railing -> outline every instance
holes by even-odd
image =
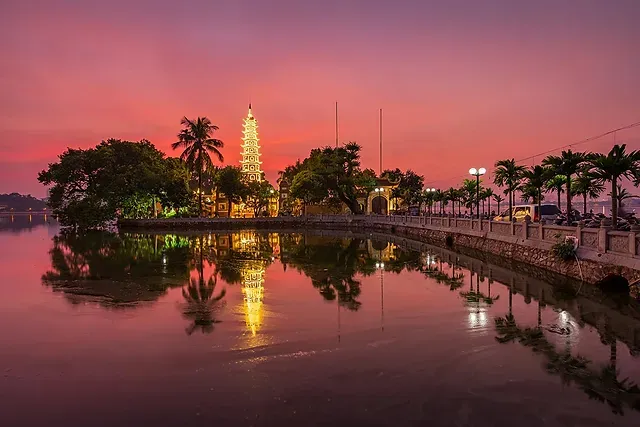
[[[367,223],[374,224],[398,224],[412,228],[419,227],[431,229],[441,229],[445,231],[463,233],[473,232],[481,233],[487,238],[494,237],[498,239],[510,236],[534,242],[538,241],[548,245],[564,239],[568,236],[577,238],[579,247],[583,250],[627,256],[640,258],[640,232],[636,230],[627,232],[611,230],[607,225],[599,228],[570,227],[526,222],[507,222],[448,217],[414,217],[370,215],[361,217]],[[323,216],[320,220],[325,220]],[[360,218],[356,216],[352,218]]]

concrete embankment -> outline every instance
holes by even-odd
[[[511,223],[443,217],[363,216],[317,215],[305,217],[250,218],[242,219],[208,218],[122,220],[119,224],[122,230],[141,231],[230,230],[244,228],[302,230],[306,228],[363,231],[373,231],[398,236],[406,236],[419,241],[452,248],[465,248],[515,261],[535,269],[544,269],[593,284],[609,274],[619,274],[631,281],[640,279],[640,233],[612,231],[606,227],[598,228],[566,227],[528,223]],[[575,237],[579,244],[576,260],[563,261],[553,256],[550,249],[556,241],[567,236]]]

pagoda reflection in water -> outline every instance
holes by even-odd
[[[245,318],[247,328],[254,337],[259,331],[263,323],[263,305],[265,274],[266,267],[279,253],[279,236],[274,233],[263,235],[258,234],[254,231],[242,231],[232,236],[233,251],[240,257],[240,269]]]

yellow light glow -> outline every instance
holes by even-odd
[[[244,297],[245,320],[247,327],[251,332],[254,337],[262,325],[263,312],[264,274],[264,268],[261,262],[256,262],[242,269],[242,290]]]
[[[241,152],[242,158],[241,162],[243,172],[254,180],[261,181],[263,172],[261,168],[262,163],[260,160],[261,155],[258,135],[258,124],[252,113],[251,106],[249,106],[248,116],[244,119],[243,130],[242,147],[243,151]]]

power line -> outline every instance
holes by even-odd
[[[527,157],[521,159],[515,161],[520,162],[538,157],[566,148],[568,148],[590,142],[612,134],[616,134],[617,132],[634,128],[640,126],[640,121],[615,129],[606,132],[595,136],[589,137],[585,139],[572,143],[568,144]],[[437,180],[428,181],[424,184],[429,184],[437,182],[447,181],[466,177],[466,174],[456,176]]]
[[[524,158],[518,160],[515,162],[519,162],[531,159],[545,155],[561,149],[568,148],[590,142],[612,134],[616,134],[618,131],[627,130],[635,127],[640,126],[640,121],[612,130],[611,130],[602,134],[590,137],[573,143],[564,145],[547,151],[543,152]]]

